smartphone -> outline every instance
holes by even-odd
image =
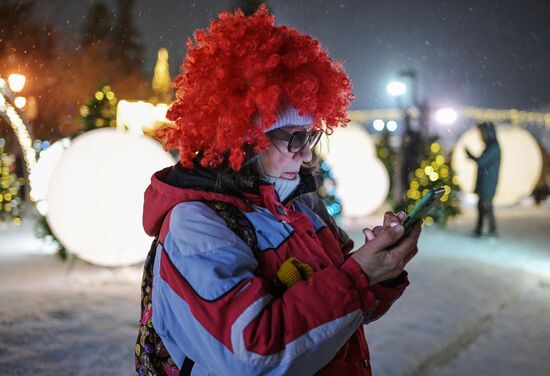
[[[404,236],[407,235],[418,221],[423,219],[433,207],[440,202],[440,198],[445,194],[445,187],[434,187],[427,193],[413,209],[408,215],[402,223],[404,227],[405,231]]]

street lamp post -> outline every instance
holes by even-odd
[[[397,174],[395,186],[396,197],[398,202],[403,198],[409,184],[409,177],[410,173],[416,166],[418,155],[418,149],[422,147],[424,138],[427,138],[427,104],[421,105],[418,100],[417,79],[417,72],[413,69],[399,71],[399,78],[406,79],[409,85],[401,81],[393,81],[388,84],[387,89],[388,93],[395,98],[398,106],[402,112],[403,120],[403,130],[401,134],[401,141],[397,159],[398,163],[396,167]],[[416,108],[420,111],[420,115],[418,119],[419,125],[419,132],[412,128],[412,110]],[[410,104],[407,106],[401,99],[408,90],[410,93]]]

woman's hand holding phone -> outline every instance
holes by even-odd
[[[421,231],[421,223],[416,223],[413,229],[403,239],[404,229],[401,223],[406,216],[403,212],[396,214],[391,212],[387,212],[384,217],[383,226],[378,226],[372,229],[365,228],[363,231],[366,237],[366,243],[350,256],[356,260],[368,277],[370,285],[398,276],[403,271],[405,266],[416,254],[418,250],[417,244]]]

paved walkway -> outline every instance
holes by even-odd
[[[412,375],[550,375],[550,224],[549,209],[529,209],[499,211],[501,239],[471,239],[467,234],[473,219],[471,212],[444,229],[427,227],[421,239],[420,252],[409,266],[411,286],[385,317],[367,326],[367,335],[371,349],[375,376]],[[0,253],[0,341],[0,370],[2,375],[38,374],[43,375],[132,375],[132,356],[139,305],[139,282],[141,271],[139,267],[110,270],[97,268],[79,261],[63,263],[48,255],[8,255]],[[6,247],[5,239],[16,240],[15,235],[0,231],[2,243],[0,251]],[[360,241],[362,237],[356,226],[346,224],[353,237]],[[375,224],[379,218],[370,218]]]

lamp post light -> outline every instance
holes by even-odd
[[[20,74],[10,74],[8,77],[8,82],[9,86],[12,91],[12,92],[17,93],[21,91],[24,87],[26,82],[26,78],[24,75]]]
[[[381,119],[377,119],[373,121],[373,126],[376,131],[382,131],[384,129],[385,125],[384,121]]]
[[[389,132],[395,132],[396,131],[398,126],[396,121],[392,120],[391,120],[387,122],[386,126]]]
[[[392,81],[387,85],[386,89],[389,95],[393,97],[399,97],[403,95],[404,95],[407,90],[407,87],[403,82],[399,81]]]
[[[426,125],[424,123],[422,113],[426,111],[426,106],[420,106],[417,93],[417,72],[413,69],[409,69],[400,71],[398,77],[404,81],[395,80],[389,83],[386,88],[389,95],[395,98],[398,106],[402,113],[402,118],[403,126],[401,134],[401,140],[398,153],[395,181],[395,196],[399,202],[404,195],[408,182],[410,173],[416,163],[418,151],[422,143],[422,135],[427,133]],[[421,114],[419,118],[420,131],[413,130],[411,123],[413,119],[412,113],[415,109],[419,109]],[[394,132],[397,130],[397,122],[388,122],[386,125],[389,131]],[[407,104],[403,98],[407,92],[410,92],[410,103]]]

